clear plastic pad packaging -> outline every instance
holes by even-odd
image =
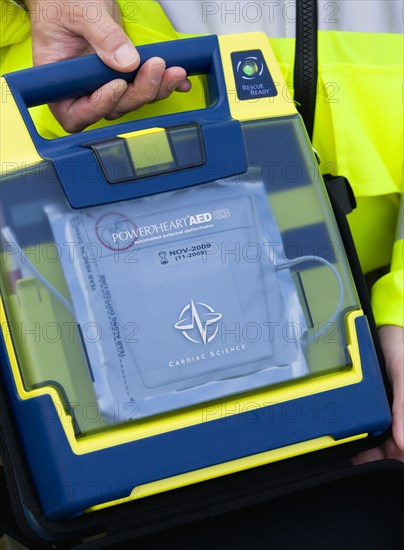
[[[289,269],[277,269],[282,252],[280,232],[272,215],[264,184],[227,179],[183,190],[174,191],[121,203],[75,211],[48,204],[46,208],[56,243],[70,252],[61,255],[63,268],[72,299],[75,316],[80,326],[99,405],[105,418],[113,422],[141,418],[198,404],[297,378],[308,373],[300,339],[285,336],[285,327],[298,326],[301,334],[306,332],[305,319]]]

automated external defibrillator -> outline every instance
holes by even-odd
[[[17,433],[44,515],[53,520],[65,519],[278,460],[382,433],[390,424],[390,411],[366,316],[362,312],[345,252],[303,122],[297,113],[266,37],[260,34],[218,37],[210,36],[165,44],[140,47],[142,61],[163,50],[167,65],[182,65],[189,74],[200,75],[206,85],[207,108],[113,125],[48,141],[39,135],[27,109],[50,101],[87,94],[115,76],[95,55],[5,75],[2,79],[2,133],[12,124],[16,140],[2,141],[1,208],[1,308],[2,348],[1,381],[5,385]],[[90,480],[94,490],[84,490]]]

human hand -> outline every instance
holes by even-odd
[[[390,438],[379,447],[368,450],[360,453],[354,457],[354,463],[357,464],[383,459],[394,459],[404,461],[404,329],[398,326],[387,325],[380,328],[379,334],[384,355],[388,374],[391,382],[394,395],[392,411],[393,418],[392,427],[392,434]]]
[[[139,54],[122,28],[122,20],[120,10],[115,0],[44,0],[25,0],[30,13],[33,55],[34,65],[40,65],[95,52],[107,66],[115,70],[123,72],[133,72],[140,64]],[[104,85],[89,96],[76,99],[67,99],[50,105],[51,111],[67,132],[78,132],[102,118],[113,120],[152,101],[168,97],[174,90],[185,92],[189,90],[191,86],[184,69],[180,67],[166,68],[164,60],[157,56],[148,60],[139,70],[133,83],[128,84],[125,80],[118,78]]]

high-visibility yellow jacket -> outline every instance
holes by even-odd
[[[404,326],[404,231],[396,240],[396,229],[403,184],[403,104],[402,100],[403,50],[403,36],[398,34],[331,31],[319,31],[319,84],[313,143],[322,160],[322,171],[346,176],[353,187],[358,203],[357,209],[348,217],[363,269],[365,273],[390,264],[390,271],[373,286],[372,301],[377,324],[391,324]],[[2,74],[32,65],[31,56],[30,25],[28,15],[7,0],[1,0],[0,41],[0,69]],[[174,39],[183,36],[176,32],[158,3],[150,0],[139,0],[135,3],[119,0],[124,18],[125,30],[136,45]],[[165,102],[146,106],[134,116],[142,117],[195,108],[203,96],[197,80],[190,94],[175,94]],[[294,55],[294,40],[290,38],[269,38],[288,84],[292,82]],[[44,105],[33,110],[33,118],[41,133],[50,137],[65,133]],[[133,117],[133,113],[123,118]]]

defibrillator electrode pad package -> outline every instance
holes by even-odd
[[[180,65],[206,84],[206,108],[117,124],[47,141],[35,129],[28,108],[67,97],[84,96],[116,76],[95,55],[7,75],[2,78],[2,130],[13,125],[18,143],[2,143],[1,281],[2,345],[1,381],[7,393],[15,427],[44,517],[62,520],[248,468],[382,433],[390,424],[390,412],[372,339],[311,146],[265,35],[214,36],[140,47],[142,61],[163,51],[168,66]]]
[[[282,331],[274,329],[293,322],[305,332],[305,323],[291,275],[285,270],[277,271],[269,256],[269,242],[281,242],[280,235],[267,208],[260,213],[260,204],[266,201],[263,183],[240,183],[228,181],[88,210],[64,213],[50,207],[46,208],[55,237],[55,242],[77,242],[82,247],[75,262],[66,261],[63,266],[73,303],[76,318],[102,336],[85,343],[99,405],[106,419],[116,412],[112,405],[132,403],[132,410],[127,412],[134,419],[203,402],[277,382],[290,380],[308,373],[303,353],[296,341],[282,339]],[[251,261],[234,258],[238,248],[251,257]],[[273,338],[268,337],[272,327]],[[281,282],[286,299],[282,295]]]

